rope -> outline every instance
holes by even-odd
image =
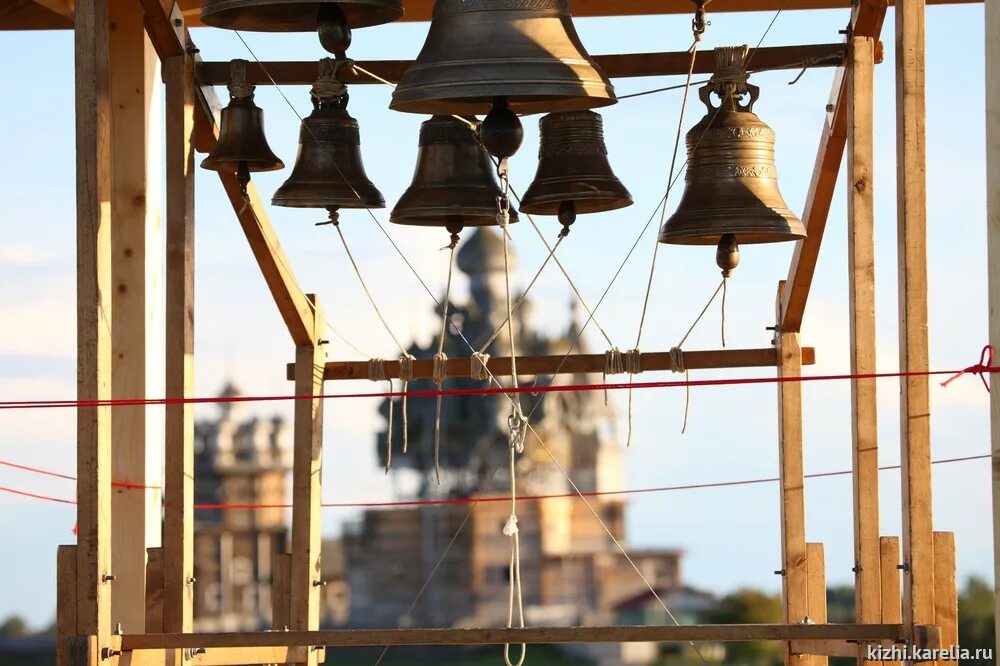
[[[481,352],[473,352],[470,358],[470,374],[473,379],[479,381],[485,381],[489,379],[490,375],[488,364],[491,355]]]
[[[245,59],[235,59],[230,62],[230,80],[227,87],[232,99],[249,99],[253,97],[256,86],[248,82],[246,76],[246,67],[248,63]]]
[[[324,58],[319,61],[318,76],[311,89],[310,93],[313,98],[325,102],[329,102],[343,96],[347,91],[346,85],[337,78],[338,71],[342,63],[350,66],[349,61],[343,61],[330,58]]]
[[[625,371],[629,373],[630,378],[642,372],[641,361],[641,351],[637,348],[625,351],[624,362]],[[633,428],[632,425],[633,418],[632,399],[632,391],[628,391],[628,411],[627,415],[628,419],[627,436],[626,447],[629,448],[631,444]]]
[[[392,380],[386,378],[385,367],[385,359],[379,358],[371,358],[368,362],[368,379],[373,382],[377,382],[386,381],[389,386],[389,392],[392,393]],[[388,419],[386,439],[386,457],[385,472],[387,475],[391,468],[392,452],[393,416],[394,409],[392,400],[388,400]]]
[[[404,353],[399,358],[399,377],[402,382],[402,390],[404,394],[402,398],[402,452],[406,455],[408,447],[408,395],[407,397],[409,383],[414,377],[413,362],[416,358],[408,353]]]
[[[442,319],[437,352],[434,357],[433,370],[433,379],[440,390],[447,375],[447,355],[443,352],[448,319],[448,308],[452,279],[456,242],[445,248],[449,250],[448,268],[445,295],[442,301]],[[441,486],[440,465],[440,435],[442,394],[439,394],[436,401],[435,416],[434,447],[434,456],[435,474],[437,485]]]
[[[516,599],[519,628],[525,628],[524,618],[520,566],[519,535],[517,512],[516,483],[516,447],[512,437],[509,451],[510,489],[511,513],[503,527],[502,533],[511,538],[511,554],[509,568],[509,589],[508,628],[513,628],[515,604]],[[516,663],[512,663],[509,656],[510,644],[506,642],[503,653],[505,666],[522,666],[525,660],[526,652],[526,645],[521,643],[520,657]]]

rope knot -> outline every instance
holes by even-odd
[[[633,375],[642,373],[642,358],[641,351],[637,348],[626,350],[623,360],[624,369],[628,374]]]
[[[342,64],[346,62],[329,58],[324,58],[319,61],[318,76],[310,91],[312,98],[323,104],[327,104],[344,96],[347,91],[346,85],[338,79],[338,72]]]
[[[227,87],[230,94],[231,98],[241,100],[248,99],[252,99],[255,91],[255,85],[247,81],[246,69],[249,62],[243,59],[235,59],[230,62],[230,80]]]
[[[670,351],[671,371],[675,373],[683,373],[687,371],[684,364],[684,357],[682,349],[679,347],[673,347]]]
[[[485,381],[489,380],[490,374],[488,367],[488,363],[490,359],[490,355],[482,352],[474,352],[470,358],[470,374],[473,379],[479,381]]]
[[[511,514],[507,519],[502,529],[502,532],[505,536],[512,537],[519,533],[518,522],[517,515]]]
[[[379,358],[371,358],[368,362],[368,380],[375,382],[386,381],[385,364],[385,359]]]
[[[625,372],[625,367],[622,353],[618,347],[614,347],[605,353],[605,362],[604,375],[612,375],[621,374]]]
[[[432,378],[435,383],[440,384],[447,378],[447,366],[448,356],[443,352],[439,352],[434,355],[433,360]]]
[[[514,408],[508,418],[508,436],[509,446],[514,449],[517,453],[523,453],[525,440],[527,432],[528,422],[519,405],[515,404]]]
[[[985,375],[993,372],[998,369],[993,365],[994,347],[988,344],[982,350],[979,363],[975,364],[964,369],[941,383],[941,386],[946,387],[953,381],[966,374],[973,374],[978,376],[981,380],[987,392],[991,392],[990,386]]]
[[[407,352],[399,356],[399,377],[402,381],[407,382],[414,380],[414,364],[415,357]]]

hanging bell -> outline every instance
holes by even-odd
[[[738,253],[738,243],[761,243],[796,240],[807,236],[802,222],[788,207],[779,191],[774,158],[775,133],[751,111],[760,90],[747,82],[745,64],[748,46],[716,48],[716,71],[709,83],[699,90],[700,98],[708,108],[708,114],[688,132],[686,139],[688,154],[685,190],[675,213],[667,220],[659,235],[659,242],[675,244],[719,244],[719,262],[732,264]],[[711,96],[714,92],[721,100],[719,107],[713,106]]]
[[[398,111],[431,114],[484,114],[493,107],[495,98],[504,97],[514,113],[530,113],[589,109],[616,103],[612,85],[584,49],[573,26],[568,0],[437,0],[427,38],[416,60],[404,75],[392,96],[391,108]]]
[[[498,202],[501,192],[492,162],[478,141],[474,132],[466,123],[452,116],[437,115],[423,122],[420,128],[418,158],[413,180],[392,211],[390,221],[396,224],[444,227],[456,234],[463,228],[497,224]],[[511,208],[510,221],[517,221],[517,212]]]
[[[245,198],[251,172],[270,171],[283,168],[284,164],[272,151],[267,142],[263,127],[263,112],[253,101],[255,86],[246,81],[246,60],[231,61],[229,90],[230,102],[221,111],[221,122],[219,138],[210,153],[201,163],[202,168],[224,172],[235,172]]]
[[[201,9],[201,21],[208,26],[235,30],[281,32],[306,32],[318,30],[322,33],[326,29],[358,28],[383,24],[394,21],[403,15],[402,0],[204,0]]]
[[[337,62],[330,59],[320,61],[320,75],[311,92],[314,108],[313,112],[302,121],[299,148],[295,164],[289,177],[273,196],[271,204],[288,207],[325,208],[333,215],[339,208],[384,208],[384,198],[365,173],[360,150],[360,137],[358,121],[347,112],[348,94],[344,85],[336,80]]]
[[[594,213],[626,207],[633,203],[630,193],[613,173],[608,159],[601,115],[591,111],[553,113],[545,116],[539,121],[540,133],[539,162],[535,178],[521,199],[521,210],[527,213],[543,215],[558,215],[561,223],[567,227],[574,221],[577,213]]]

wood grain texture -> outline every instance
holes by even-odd
[[[848,288],[851,370],[855,375],[876,373],[876,328],[874,238],[874,43],[871,38],[857,37],[852,40],[852,50],[848,72],[847,121],[848,133],[847,179],[848,187]],[[851,379],[855,593],[856,619],[860,622],[879,622],[881,617],[881,605],[879,531],[879,476],[876,380]],[[865,646],[858,646],[859,661],[865,662]]]
[[[806,549],[807,555],[807,575],[808,617],[811,622],[819,624],[826,624],[828,620],[827,605],[827,588],[825,570],[825,558],[824,545],[820,543],[807,543]],[[829,655],[821,654],[815,654],[807,658],[807,663],[817,666],[826,666],[829,662]],[[794,650],[790,644],[790,652],[794,653]]]
[[[956,574],[956,549],[955,534],[951,532],[934,532],[934,573],[935,595],[935,623],[941,629],[941,647],[948,649],[959,645],[958,624],[958,584]],[[945,666],[950,662],[940,659],[937,663],[941,666]]]
[[[147,552],[145,602],[145,632],[150,633],[162,633],[164,629],[164,547],[150,547]]]
[[[986,142],[988,282],[989,339],[994,348],[1000,349],[1000,0],[986,0],[985,6]],[[990,375],[991,389],[990,401],[991,431],[994,569],[996,580],[1000,580],[1000,379],[995,373]],[[1000,654],[1000,595],[997,595],[995,609],[996,654]]]
[[[193,144],[195,101],[194,65],[191,57],[184,55],[167,59],[163,64],[166,102],[166,138],[165,143],[167,206],[166,255],[166,308],[165,393],[166,397],[185,398],[194,396],[194,303],[195,241],[194,228],[195,156]],[[190,631],[192,627],[194,559],[193,544],[194,406],[188,403],[165,406],[165,473],[164,548],[165,552],[163,625],[165,631]]]
[[[75,22],[77,257],[77,396],[82,402],[111,399],[111,143],[108,0],[80,0],[76,7]],[[110,584],[104,577],[111,573],[111,423],[109,407],[86,407],[77,409],[77,522],[78,528],[77,569],[77,635],[95,637],[96,644],[107,645],[111,629]]]
[[[895,12],[896,55],[897,187],[899,306],[899,368],[902,373],[928,371],[927,229],[925,67],[925,0],[901,0]],[[907,566],[903,578],[903,623],[909,625],[934,623],[934,584],[930,448],[930,410],[928,377],[900,378],[900,400],[902,487],[902,556]]]
[[[76,635],[77,627],[76,605],[77,583],[76,577],[77,557],[77,547],[73,545],[59,545],[57,550],[56,593],[57,598],[56,607],[56,647],[55,652],[56,666],[69,666],[68,644],[71,638]]]
[[[891,536],[882,536],[880,540],[880,574],[882,623],[897,623],[902,622],[901,589],[901,573],[898,567],[901,562],[901,553],[899,537]],[[902,666],[900,661],[884,661],[880,666]]]

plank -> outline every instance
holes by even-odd
[[[119,661],[119,666],[175,666],[182,663],[186,666],[235,666],[265,664],[283,664],[304,663],[309,659],[310,647],[300,647],[266,646],[268,647],[229,647],[208,649],[192,656],[183,662],[172,660],[171,651],[154,649],[130,651]]]
[[[890,537],[880,537],[880,575],[881,597],[881,621],[887,623],[897,623],[902,622],[900,572],[898,568],[901,560],[900,541],[898,537],[892,536]],[[901,666],[901,661],[883,661],[881,666]]]
[[[784,606],[784,622],[792,624],[804,622],[809,615],[808,594],[808,572],[805,521],[801,384],[797,382],[782,382],[777,385],[778,398],[780,507],[782,567],[782,587]],[[778,359],[777,373],[779,377],[796,377],[801,375],[801,356],[798,333],[778,332],[774,335]],[[780,282],[776,302],[776,320],[781,321],[782,294],[786,284]],[[786,652],[786,664],[802,660],[793,656],[789,648]],[[813,666],[812,658],[801,658],[808,659]]]
[[[291,556],[286,553],[275,553],[273,562],[271,590],[272,608],[272,628],[277,631],[288,629],[290,625],[290,592]]]
[[[995,348],[1000,350],[1000,0],[987,0],[985,4],[986,135],[988,292],[989,341]],[[994,568],[996,580],[1000,580],[1000,379],[991,373],[990,378],[992,390],[990,396],[992,472]],[[1000,654],[1000,595],[996,597],[995,616],[996,654]]]
[[[903,0],[895,9],[896,50],[897,192],[899,297],[899,368],[901,372],[928,371],[928,343],[925,94],[925,9],[923,0]],[[900,418],[901,424],[902,506],[902,554],[906,568],[903,578],[903,620],[906,625],[934,623],[933,549],[930,450],[929,380],[924,377],[901,377]]]
[[[959,646],[958,625],[958,583],[956,577],[956,551],[955,534],[951,532],[934,532],[934,544],[935,624],[941,628],[941,647],[947,650]],[[940,666],[947,664],[949,660],[938,660]]]
[[[195,157],[193,143],[195,105],[192,57],[182,55],[167,59],[163,64],[166,104],[166,133],[165,144],[167,209],[166,250],[166,306],[165,393],[166,397],[187,398],[194,395],[194,248]],[[192,627],[194,562],[193,545],[194,404],[173,404],[165,406],[165,467],[164,545],[165,550],[163,627],[165,631],[190,631]]]
[[[687,351],[682,353],[686,369],[707,369],[753,367],[773,367],[777,365],[777,354],[773,348],[741,350]],[[559,355],[518,357],[517,362],[519,374],[575,374],[602,373],[605,368],[604,354]],[[328,380],[368,380],[368,361],[335,361],[325,364],[324,378]],[[671,354],[667,352],[646,352],[641,355],[641,366],[644,371],[669,371],[672,367]],[[467,358],[454,358],[447,361],[447,373],[449,377],[471,377],[471,360]],[[509,376],[511,372],[511,357],[491,357],[487,364],[488,369],[496,376]],[[433,378],[433,359],[416,359],[413,364],[414,378],[424,379]],[[384,364],[385,378],[399,378],[399,361],[386,359]],[[815,348],[807,347],[801,349],[802,365],[811,365],[815,363]],[[294,380],[295,364],[290,362],[287,366],[287,379]]]
[[[103,401],[111,398],[111,205],[109,27],[108,0],[79,0],[75,15],[76,181],[77,213],[77,396],[80,401]],[[77,410],[77,522],[78,528],[77,571],[77,635],[94,636],[98,644],[107,645],[111,630],[110,586],[106,576],[111,573],[111,424],[109,407],[82,407]]]
[[[824,547],[822,543],[806,543],[807,561],[807,589],[808,617],[811,622],[821,624],[826,624],[828,620],[827,611],[827,589],[825,571],[825,560]],[[816,666],[826,666],[829,662],[828,655],[821,653],[815,653],[808,657],[803,657],[807,663]],[[795,654],[795,647],[790,642],[789,647],[790,654]],[[800,658],[799,663],[803,663]]]
[[[162,633],[164,629],[164,547],[150,547],[147,553],[145,598],[145,631],[149,633]]]
[[[110,7],[111,143],[111,227],[112,319],[111,382],[113,399],[142,398],[147,395],[146,370],[149,310],[158,301],[154,289],[159,286],[155,248],[147,255],[147,233],[159,225],[156,201],[148,201],[147,180],[147,140],[156,65],[155,53],[147,46],[141,8],[134,2],[112,2]],[[150,492],[141,487],[147,484],[146,445],[146,407],[115,407],[112,411],[112,478],[135,486],[114,488],[112,495],[112,559],[116,580],[112,588],[112,623],[140,632],[144,617],[147,535],[158,529],[159,511],[150,501]]]
[[[71,637],[76,634],[77,621],[76,614],[76,601],[77,583],[76,579],[77,549],[76,545],[61,545],[57,547],[56,606],[56,647],[55,652],[56,666],[69,666],[68,644]]]
[[[294,630],[314,630],[319,629],[321,569],[321,509],[323,401],[318,398],[296,401],[294,411],[294,438],[290,594],[289,627]],[[321,344],[299,346],[296,350],[296,364],[295,395],[322,396],[325,352]],[[316,296],[311,294],[310,298],[315,308],[315,323],[314,338],[318,338],[325,326],[321,308]],[[309,665],[316,663],[316,653],[310,653]]]
[[[876,331],[873,174],[874,162],[874,41],[866,36],[852,39],[852,51],[848,73],[847,117],[848,137],[847,177],[848,189],[848,289],[851,365],[852,374],[876,373]],[[856,619],[860,622],[879,622],[881,617],[879,529],[879,476],[877,410],[877,381],[870,379],[852,379],[851,383],[855,594]],[[859,661],[864,662],[865,646],[858,646]]]
[[[692,6],[689,0],[571,0],[571,9],[575,17],[612,16],[633,16],[667,14],[692,14]],[[711,0],[708,9],[710,15],[718,13],[764,11],[774,12],[784,6],[784,11],[818,9],[848,8],[852,6],[852,0],[767,0]],[[404,0],[405,13],[402,21],[430,21],[433,0]],[[185,16],[190,22],[197,21],[201,0],[180,0]],[[982,0],[931,0],[931,4],[956,4],[966,2],[976,2]]]
[[[670,52],[594,55],[594,59],[609,78],[622,78],[679,75],[686,74],[690,65],[690,53],[686,51]],[[806,60],[815,62],[815,67],[832,67],[844,65],[848,49],[844,43],[825,44],[763,47],[755,51],[752,62],[753,71],[784,69],[792,70]],[[311,85],[317,78],[317,65],[315,61],[273,61],[247,64],[247,80],[257,85]],[[413,61],[405,60],[359,61],[358,66],[392,82],[400,80]],[[203,85],[225,85],[229,82],[230,62],[217,61],[200,63],[197,69],[197,79]],[[694,74],[713,74],[716,65],[714,51],[708,50],[696,54]],[[352,71],[345,74],[344,82],[350,84],[378,84],[379,82],[367,75]]]
[[[723,624],[719,625],[557,627],[445,629],[365,629],[309,631],[162,634],[126,634],[122,639],[122,650],[189,648],[296,646],[322,645],[328,647],[354,646],[419,645],[478,645],[512,643],[582,643],[748,641],[822,640],[827,639],[858,640],[898,640],[905,630],[901,624]]]
[[[845,149],[847,128],[847,89],[845,68],[840,68],[834,81],[830,103],[834,111],[828,113],[822,129],[814,168],[802,215],[808,236],[796,243],[788,274],[780,328],[785,331],[800,331],[805,309]],[[858,4],[852,12],[851,25],[854,37],[870,37],[876,40],[880,34],[887,6],[885,0],[866,0]]]

